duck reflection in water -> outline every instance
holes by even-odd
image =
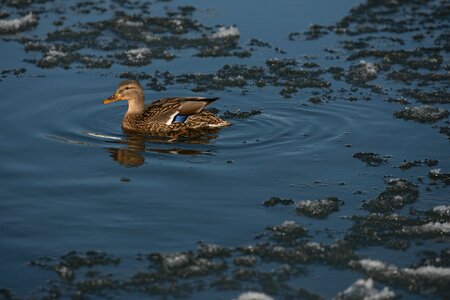
[[[176,136],[166,136],[168,135],[154,136],[128,133],[126,137],[119,141],[111,142],[115,144],[125,145],[125,148],[117,147],[108,147],[104,149],[110,153],[113,160],[126,167],[138,167],[145,163],[145,157],[144,153],[155,153],[164,154],[185,155],[189,156],[194,155],[209,155],[212,151],[208,149],[192,149],[193,145],[208,145],[211,139],[215,139],[217,136],[218,129],[212,130],[213,129],[198,131],[191,131],[186,134],[180,135],[178,132]],[[146,147],[146,143],[154,145],[160,145],[157,147]]]

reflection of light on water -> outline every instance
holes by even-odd
[[[70,144],[81,145],[94,146],[94,144],[84,142],[71,139],[59,136],[51,135],[49,135],[48,138],[58,141]]]
[[[85,134],[92,137],[108,139],[113,140],[124,140],[120,137],[113,136],[107,135],[99,134],[92,132],[82,132]]]

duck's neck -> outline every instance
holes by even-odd
[[[135,98],[131,100],[128,100],[128,110],[126,114],[139,114],[143,113],[145,106],[144,99],[142,98]]]

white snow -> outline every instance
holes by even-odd
[[[161,37],[157,35],[153,34],[149,32],[148,32],[144,34],[144,39],[149,42],[154,41],[162,40],[161,39]]]
[[[128,60],[133,61],[138,61],[144,59],[149,55],[151,54],[151,50],[149,48],[143,47],[141,48],[140,48],[129,50],[125,52],[126,55]]]
[[[296,221],[291,221],[285,220],[281,225],[281,227],[289,228],[298,227],[298,225],[294,222]]]
[[[450,233],[450,223],[446,222],[444,223],[434,222],[430,222],[419,227],[415,227],[421,229],[425,232],[433,232]]]
[[[341,300],[359,299],[370,300],[380,300],[391,299],[395,298],[395,293],[387,287],[385,287],[380,291],[375,288],[373,280],[370,278],[366,280],[360,279],[355,282],[349,287],[344,291],[338,294],[334,299]]]
[[[219,28],[217,32],[212,35],[212,38],[220,38],[235,37],[239,37],[240,35],[238,28],[236,26],[232,26],[226,27],[223,26]]]
[[[395,195],[394,198],[394,200],[401,201],[403,200],[403,197],[399,195]]]
[[[450,278],[450,268],[446,268],[431,266],[426,266],[415,268],[400,268],[394,265],[390,265],[380,261],[368,259],[362,259],[357,262],[365,271],[370,272],[375,272],[384,276],[389,277],[405,277],[408,279],[412,279],[417,280],[417,277],[422,277],[432,279],[446,279]]]
[[[12,19],[8,20],[0,20],[0,32],[4,31],[5,32],[13,32],[18,31],[24,28],[24,27],[33,25],[37,24],[37,19],[35,15],[31,12],[30,13],[21,18]]]
[[[325,250],[324,249],[321,244],[320,244],[316,242],[307,242],[306,245],[311,248],[321,251]]]
[[[441,169],[439,168],[435,168],[437,169],[431,169],[430,172],[432,175],[439,175],[441,173]]]
[[[380,261],[376,260],[367,259],[363,259],[359,261],[359,262],[362,268],[366,269],[368,271],[377,271],[382,270],[389,267],[388,265]]]
[[[275,300],[270,296],[263,293],[250,291],[248,292],[243,293],[237,298],[233,300]]]
[[[275,230],[287,233],[288,232],[294,232],[298,230],[301,230],[302,228],[301,226],[295,223],[295,221],[284,221],[281,225],[274,227]]]
[[[402,269],[404,273],[413,276],[422,276],[432,278],[450,278],[450,268],[446,268],[431,266],[423,266],[425,267],[420,267],[416,269],[412,269],[408,268]]]
[[[360,64],[365,66],[365,69],[368,74],[373,75],[377,75],[378,71],[378,69],[373,63],[367,62],[361,59]]]
[[[183,23],[181,19],[174,19],[170,21],[177,26],[181,26]]]
[[[447,215],[450,215],[450,206],[442,205],[438,206],[437,206],[433,208],[433,212],[439,213]]]
[[[44,55],[46,56],[42,59],[45,61],[50,62],[54,62],[59,58],[61,58],[67,56],[67,53],[53,49],[51,49]]]
[[[163,265],[167,268],[171,269],[172,268],[177,268],[181,267],[185,265],[189,262],[190,259],[188,255],[182,253],[178,254],[179,253],[173,253],[175,254],[170,254],[164,255],[163,260]]]
[[[143,26],[143,22],[138,21],[138,22],[128,20],[120,19],[116,21],[118,22],[116,23],[120,23],[119,24],[131,27],[136,27]]]

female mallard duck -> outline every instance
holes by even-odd
[[[124,100],[128,101],[128,109],[122,121],[122,128],[127,131],[143,133],[153,133],[176,132],[186,130],[205,130],[224,127],[231,124],[208,111],[202,110],[208,105],[219,98],[187,97],[175,97],[159,99],[146,106],[144,102],[144,93],[140,83],[134,80],[126,80],[121,82],[113,95],[103,101],[103,105],[120,100]]]

